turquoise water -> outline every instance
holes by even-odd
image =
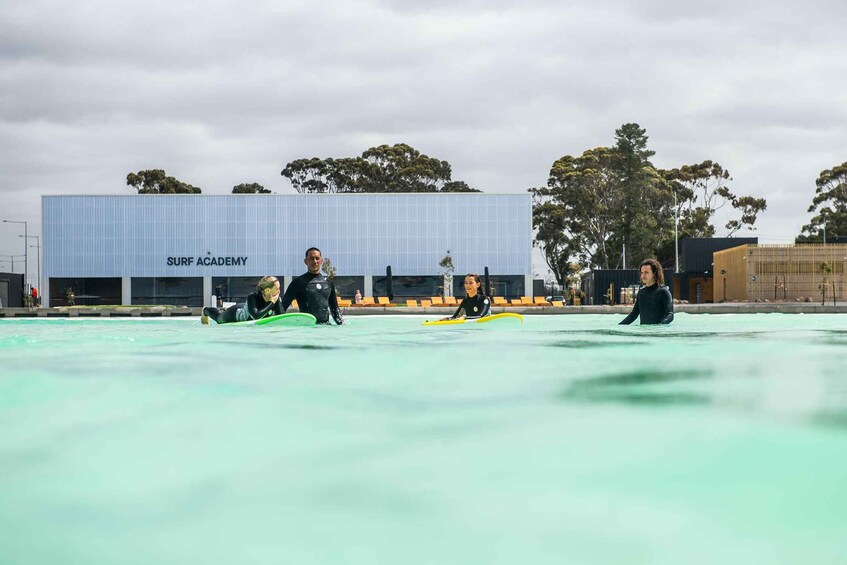
[[[422,317],[350,317],[348,326],[286,329],[201,326],[194,320],[0,320],[0,562],[13,564],[540,563],[847,563],[847,317],[835,315],[680,315],[670,327],[615,326],[621,316],[527,316],[522,328],[421,328]]]

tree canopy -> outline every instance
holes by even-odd
[[[824,225],[827,238],[847,236],[847,161],[832,168],[822,171],[816,181],[816,191],[811,204],[807,211],[814,214],[809,223],[803,226],[800,234],[796,239],[797,243],[823,242]]]
[[[136,189],[138,194],[199,194],[203,191],[199,188],[191,185],[166,174],[164,170],[158,169],[142,170],[135,173],[129,173],[127,176],[127,185]]]
[[[588,268],[632,268],[645,258],[654,256],[666,264],[673,258],[674,216],[679,214],[679,237],[710,237],[716,232],[713,222],[716,211],[729,203],[737,214],[725,226],[730,236],[742,228],[753,229],[758,213],[766,209],[766,199],[734,195],[728,185],[732,177],[718,163],[707,161],[670,170],[657,169],[650,160],[656,154],[648,148],[646,130],[630,122],[615,130],[615,146],[589,149],[577,157],[566,155],[553,162],[546,186],[529,189],[533,196],[533,226],[536,231],[535,245],[539,247],[559,284],[564,284],[574,267],[573,260]]]
[[[430,157],[404,143],[390,145],[382,145],[369,148],[358,157],[327,158],[323,159],[316,157],[298,159],[288,163],[281,172],[282,176],[288,178],[295,190],[302,193],[361,193],[384,192],[394,193],[407,192],[480,192],[461,181],[453,181],[451,177],[451,165],[446,161]]]
[[[272,192],[268,189],[265,189],[261,184],[253,182],[255,183],[244,183],[233,186],[232,193],[235,194],[269,194]]]

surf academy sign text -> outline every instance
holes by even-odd
[[[200,256],[196,257],[190,256],[179,256],[175,257],[171,256],[167,257],[167,266],[246,266],[248,257],[234,257],[210,256]]]

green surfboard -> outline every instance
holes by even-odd
[[[250,320],[226,325],[268,326],[279,327],[295,327],[314,326],[316,323],[316,319],[313,315],[306,313],[287,313],[279,315],[267,317],[257,320]]]

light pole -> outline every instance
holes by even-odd
[[[38,235],[28,236],[29,239],[36,239],[36,245],[31,245],[28,247],[33,247],[37,249],[37,266],[38,270],[37,281],[37,287],[41,292],[42,288],[41,273],[40,266],[41,268],[41,262],[40,239]],[[17,237],[26,237],[20,235]]]
[[[25,274],[24,291],[28,292],[27,286],[29,282],[28,277],[28,263],[27,258],[28,252],[27,243],[25,240],[24,244],[24,248],[25,252],[24,256],[25,268]],[[2,221],[5,223],[12,223],[23,224],[25,232],[23,237],[27,238],[27,221],[17,221],[13,220],[3,219]]]
[[[675,250],[675,273],[679,273],[678,246],[678,209],[677,196],[674,191],[674,228]]]

